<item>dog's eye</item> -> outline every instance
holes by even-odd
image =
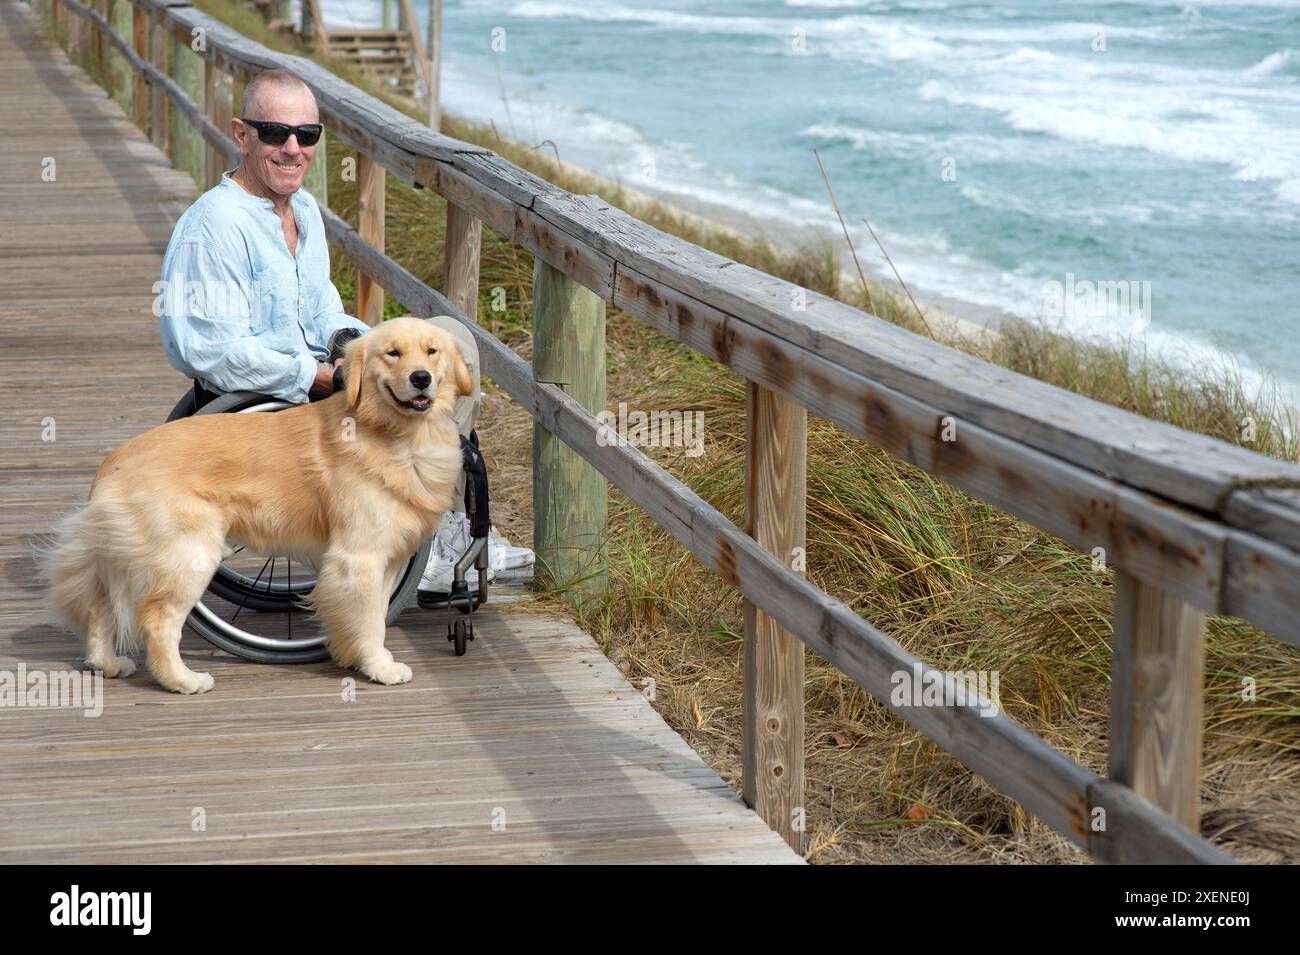
[[[402,355],[398,349],[390,349],[386,354],[390,356],[396,358],[400,357]]]
[[[433,347],[429,347],[428,350],[428,354],[430,355],[434,355],[437,353],[437,349]]]

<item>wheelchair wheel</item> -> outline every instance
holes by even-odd
[[[203,597],[191,611],[187,621],[192,629],[213,645],[248,660],[265,663],[303,663],[329,659],[324,630],[318,622],[310,618],[303,602],[317,584],[313,567],[283,555],[253,552],[252,548],[239,547],[221,562]],[[427,541],[398,573],[390,599],[386,622],[393,623],[415,593],[432,546]],[[295,405],[248,392],[237,392],[221,396],[203,407],[197,414],[275,412]]]

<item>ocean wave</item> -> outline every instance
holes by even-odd
[[[1287,48],[1270,54],[1245,71],[1245,75],[1251,77],[1259,77],[1300,72],[1300,62],[1294,49]]]
[[[635,8],[607,3],[541,2],[537,0],[531,0],[512,6],[507,14],[515,17],[537,19],[574,19],[603,22],[635,22],[696,32],[747,34],[788,34],[790,23],[784,19],[738,16],[715,16],[684,13],[647,7]]]
[[[1009,212],[1038,221],[1076,225],[1102,226],[1118,221],[1141,224],[1149,223],[1158,210],[1154,205],[1138,203],[1102,203],[1086,206],[1079,204],[1049,204],[1041,199],[1031,199],[1009,192],[975,184],[965,184],[958,190],[965,199],[978,207],[1001,213]]]
[[[1134,27],[1086,22],[1045,23],[1034,21],[1018,26],[983,27],[964,20],[926,24],[899,21],[883,14],[865,13],[802,21],[791,17],[724,16],[682,12],[651,7],[633,7],[609,2],[579,3],[560,0],[526,0],[509,8],[508,15],[533,19],[574,19],[599,22],[634,22],[685,31],[743,35],[788,35],[793,28],[803,29],[808,37],[823,37],[836,40],[856,38],[873,44],[873,53],[893,59],[924,58],[951,53],[955,42],[970,53],[982,45],[1036,42],[1078,42],[1085,51],[1102,29],[1108,38],[1165,39],[1171,34],[1165,27]],[[871,5],[844,0],[786,0],[793,8],[872,9]],[[908,49],[897,49],[899,43],[907,45]]]
[[[1272,126],[1238,103],[1206,101],[1190,107],[1182,91],[1151,88],[1144,97],[1122,96],[1122,90],[1095,88],[1086,100],[1070,84],[1043,85],[1032,92],[1006,85],[1003,92],[982,92],[947,82],[928,80],[917,89],[920,98],[999,113],[1011,128],[1087,145],[1140,150],[1174,159],[1228,165],[1245,178],[1288,179],[1300,177],[1300,131]]]
[[[1031,155],[1027,155],[1022,138],[971,133],[916,133],[885,129],[864,127],[844,122],[822,122],[812,124],[798,132],[801,138],[829,144],[845,143],[854,151],[878,156],[938,163],[949,157],[957,157],[962,162],[1004,162],[1053,164],[1069,158],[1068,147],[1063,146],[1059,149],[1039,149]]]
[[[797,8],[825,8],[829,9],[844,8],[863,8],[875,5],[867,0],[783,0],[783,6]]]

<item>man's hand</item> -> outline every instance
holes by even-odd
[[[317,372],[312,386],[309,391],[309,398],[313,395],[328,395],[334,392],[334,370],[342,364],[342,359],[337,359],[333,366],[323,362],[317,362]]]

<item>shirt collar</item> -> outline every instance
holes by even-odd
[[[220,186],[227,188],[242,197],[242,201],[251,202],[263,208],[274,210],[274,204],[271,199],[255,196],[250,193],[231,178],[231,173],[237,170],[233,169],[222,173]],[[291,196],[291,206],[299,206],[305,199],[301,188]]]

